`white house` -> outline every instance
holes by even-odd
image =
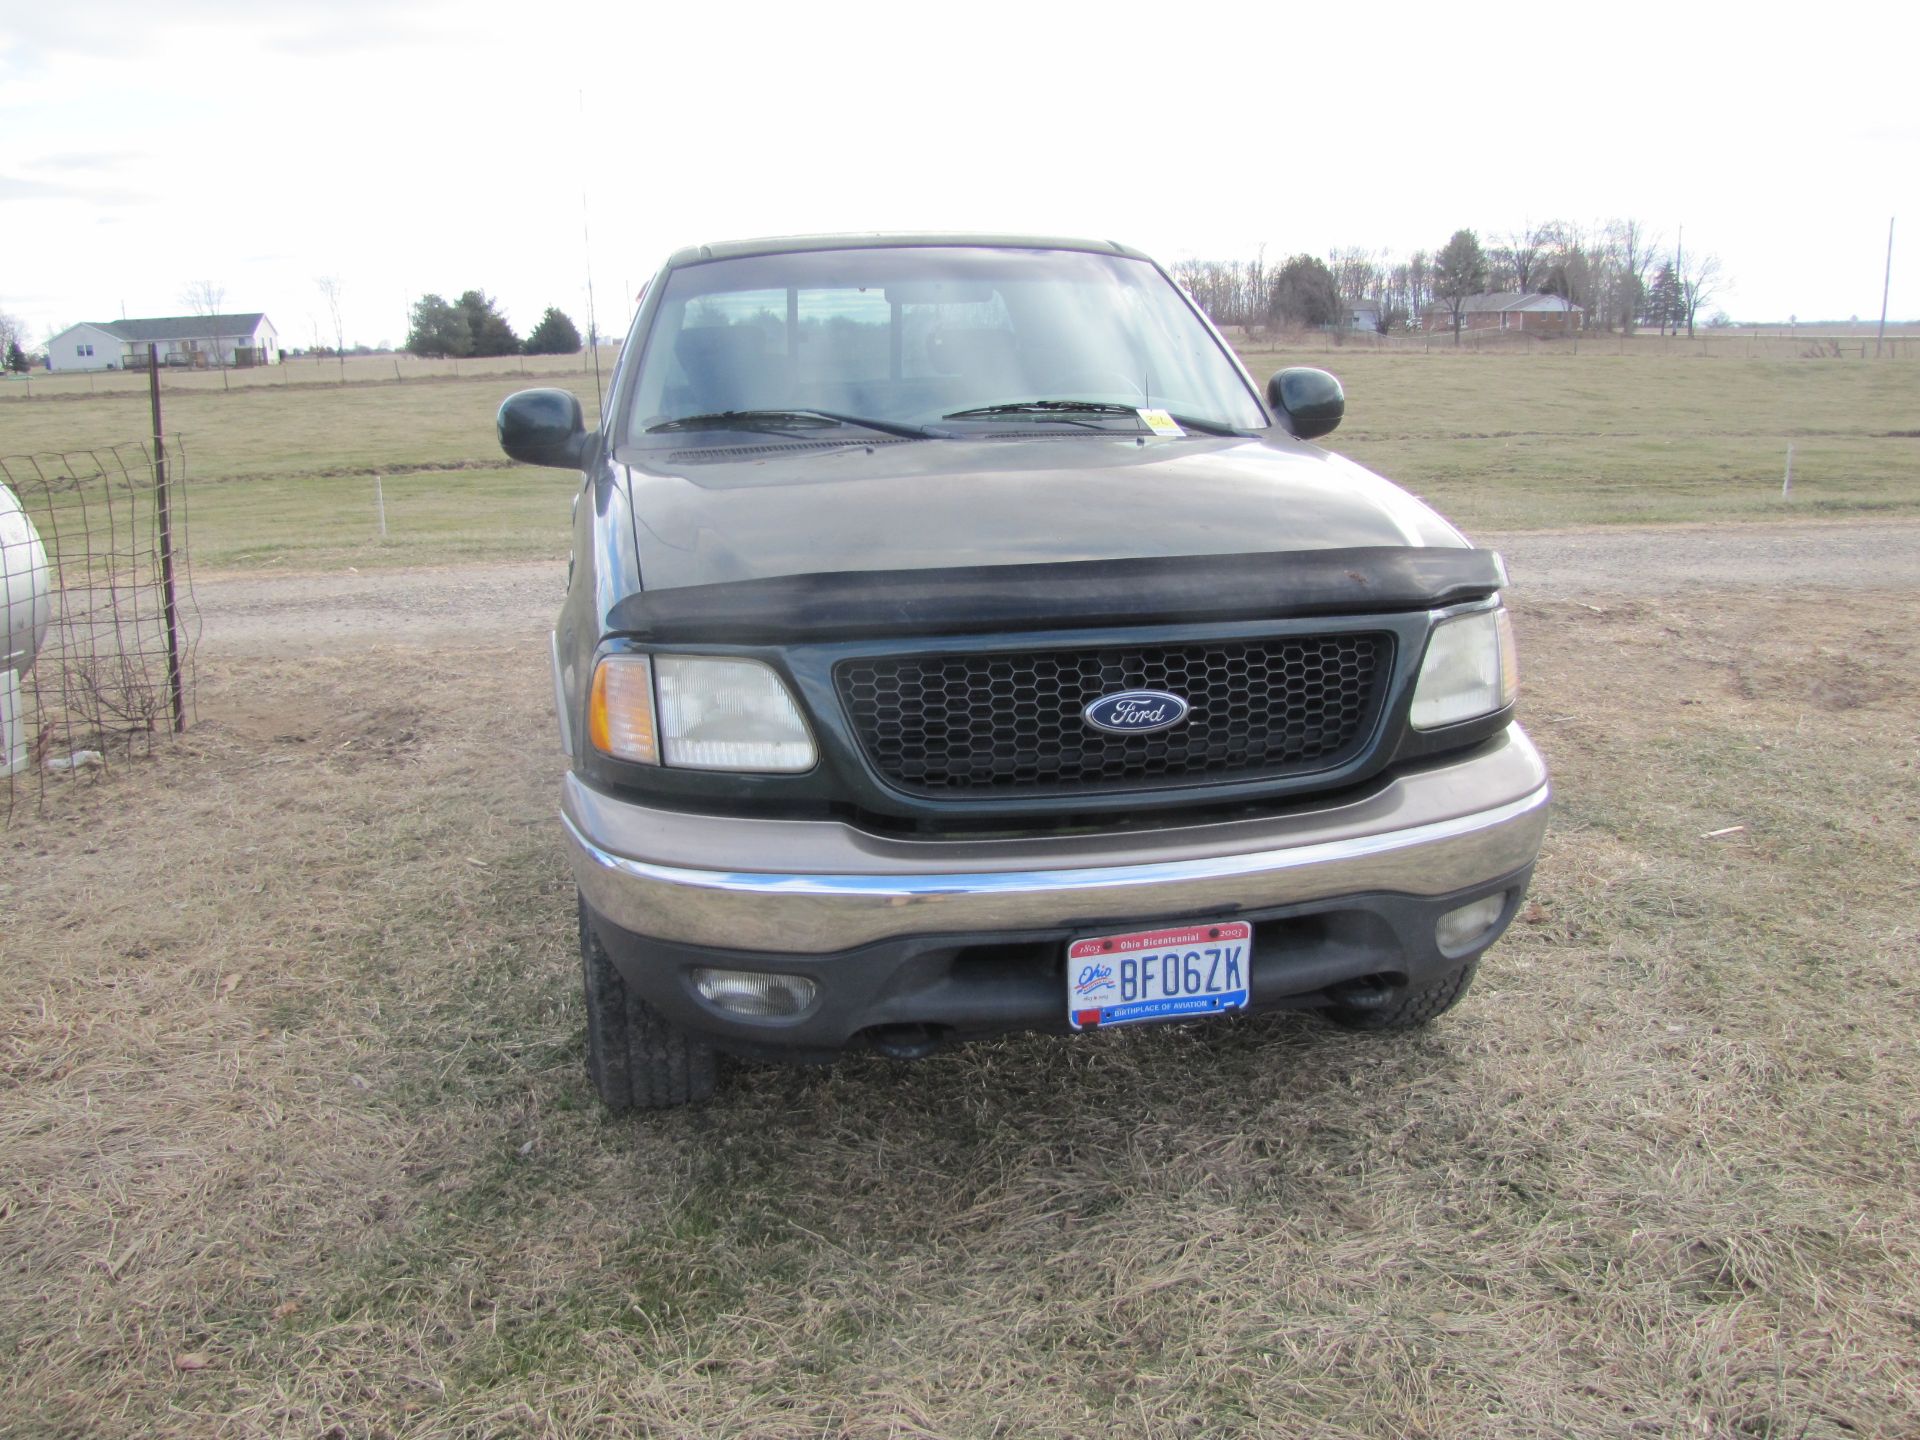
[[[70,327],[47,342],[48,364],[52,371],[145,368],[149,343],[155,345],[161,365],[191,368],[272,364],[278,361],[277,331],[262,312],[204,316],[171,317],[82,323]]]
[[[49,368],[55,370],[101,370],[120,367],[123,363],[123,340],[104,326],[87,322],[70,327],[53,338],[46,344]]]

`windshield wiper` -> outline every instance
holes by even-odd
[[[717,412],[680,417],[647,426],[646,434],[709,429],[735,429],[777,434],[798,426],[854,426],[906,438],[930,438],[924,429],[906,424],[811,409],[754,409]]]
[[[1042,399],[976,407],[948,413],[942,418],[955,419],[1027,414],[1045,415],[1098,414],[1139,418],[1135,407],[1114,403],[1064,399]]]
[[[1036,400],[978,407],[949,413],[942,418],[953,419],[1032,414],[1042,416],[1054,415],[1063,418],[1075,414],[1127,416],[1139,419],[1139,408],[1117,403],[1074,400]],[[1182,428],[1209,435],[1238,435],[1245,432],[1218,421],[1196,419],[1176,412],[1172,417]]]

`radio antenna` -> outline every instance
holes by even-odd
[[[586,273],[586,285],[589,313],[588,342],[592,355],[596,389],[596,413],[600,429],[605,427],[604,396],[599,357],[599,336],[592,278],[590,232],[590,214],[587,182],[583,177],[582,194],[583,256]],[[578,89],[577,100],[584,131],[584,89]]]

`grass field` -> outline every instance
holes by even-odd
[[[1301,1020],[984,1044],[911,1067],[858,1057],[830,1069],[737,1068],[703,1111],[610,1121],[584,1080],[571,890],[551,812],[556,774],[540,640],[208,659],[196,731],[0,837],[0,1335],[0,1433],[28,1436],[718,1436],[1772,1437],[1899,1440],[1920,1430],[1920,1051],[1915,1045],[1917,600],[1910,594],[1837,601],[1607,598],[1522,610],[1528,717],[1556,773],[1557,813],[1530,905],[1461,1009],[1418,1036],[1356,1038]]]
[[[1353,1037],[1302,1019],[984,1043],[910,1067],[858,1056],[826,1070],[736,1066],[704,1110],[611,1120],[588,1088],[543,636],[558,590],[505,617],[484,570],[449,571],[436,643],[372,641],[315,624],[307,571],[562,555],[570,478],[498,462],[490,414],[518,374],[380,384],[184,388],[167,402],[190,456],[196,570],[291,572],[289,608],[202,650],[198,724],[177,742],[15,810],[0,856],[0,1434],[58,1440],[427,1437],[1458,1437],[1462,1440],[1904,1440],[1920,1432],[1920,888],[1920,598],[1908,591],[1642,593],[1518,603],[1526,720],[1554,770],[1557,808],[1530,902],[1458,1012],[1410,1037]],[[1914,365],[1655,356],[1254,353],[1253,367],[1330,362],[1351,397],[1341,448],[1420,489],[1468,527],[1913,513],[1920,501]],[[102,443],[141,431],[137,396],[0,402],[0,454]],[[1783,506],[1769,456],[1796,445],[1795,501]],[[373,533],[373,474],[382,474],[390,535]]]
[[[1288,363],[1325,364],[1340,374],[1349,394],[1349,420],[1332,438],[1335,447],[1429,498],[1462,527],[1509,529],[1573,525],[1920,513],[1920,370],[1915,363],[1615,354],[1590,344],[1582,353],[1467,353],[1341,349],[1247,350],[1246,361],[1259,378]],[[187,376],[165,395],[168,428],[187,448],[196,561],[203,569],[329,565],[382,566],[442,559],[562,555],[570,481],[562,474],[506,465],[493,441],[493,415],[503,397],[531,383],[568,384],[597,424],[593,382],[569,359],[499,363],[469,374],[336,384],[249,384],[222,391],[215,376]],[[0,455],[73,450],[139,438],[149,425],[138,377],[120,376],[121,393],[0,401]],[[377,537],[372,483],[378,473],[388,500],[388,540]],[[1789,445],[1793,447],[1793,494],[1781,498]]]
[[[1247,351],[1244,358],[1257,378],[1291,362],[1334,368],[1349,393],[1349,419],[1329,441],[1335,448],[1430,499],[1462,527],[1515,528],[1920,511],[1920,368],[1911,362],[1859,363],[1554,354],[1448,355]],[[1789,444],[1794,447],[1792,499],[1780,498]]]

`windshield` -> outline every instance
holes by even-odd
[[[904,247],[787,253],[708,262],[672,270],[646,340],[625,429],[630,443],[686,443],[687,432],[752,430],[785,435],[859,424],[894,433],[960,434],[1021,428],[1149,432],[1138,410],[1163,410],[1197,430],[1259,430],[1268,421],[1235,365],[1169,281],[1148,262],[1118,256],[1055,250],[937,247]]]

